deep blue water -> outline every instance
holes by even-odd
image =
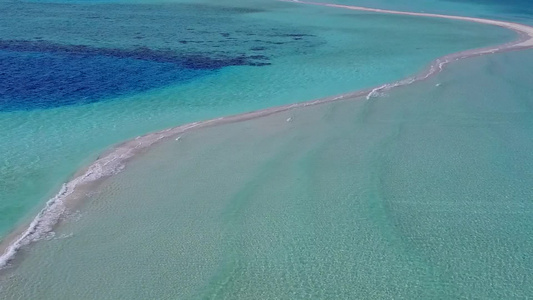
[[[133,92],[140,92],[174,83],[186,81],[210,73],[206,70],[186,68],[174,63],[152,61],[132,58],[120,58],[111,56],[61,53],[49,53],[0,51],[0,110],[5,111],[56,107],[64,105],[83,104]]]
[[[160,4],[156,5],[44,3],[6,2],[0,1],[0,111],[29,110],[90,103],[171,85],[187,82],[229,66],[249,66],[258,67],[270,65],[272,59],[284,55],[311,51],[322,42],[305,29],[283,24],[264,23],[241,16],[262,12],[258,9],[192,4]]]
[[[138,48],[129,50],[58,45],[47,42],[10,41],[0,41],[0,111],[6,111],[56,107],[58,106],[89,103],[129,93],[140,92],[167,85],[186,82],[200,76],[208,75],[223,67],[247,65],[256,66],[268,65],[268,57],[261,55],[241,55],[226,57],[208,57],[197,54],[180,55],[172,51],[151,50],[147,48]]]

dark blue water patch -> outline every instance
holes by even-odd
[[[268,57],[263,55],[249,55],[219,56],[211,57],[201,54],[190,53],[183,55],[171,50],[155,50],[144,47],[129,49],[119,49],[97,48],[79,45],[60,45],[44,41],[0,41],[0,111],[41,109],[68,105],[85,104],[174,84],[183,83],[210,74],[222,68],[230,66],[265,66],[270,64]]]
[[[28,3],[18,1],[6,3],[0,0],[0,26],[1,30],[0,51],[4,51],[1,64],[4,78],[0,78],[0,110],[27,109],[91,102],[192,80],[205,73],[209,74],[229,66],[267,66],[277,58],[288,55],[311,53],[326,41],[314,35],[310,28],[287,25],[283,23],[267,22],[241,16],[267,11],[263,9],[229,7],[222,3],[215,5],[179,4],[116,4]],[[51,65],[45,77],[38,65]],[[96,88],[94,82],[99,75],[102,83]],[[11,81],[17,76],[21,77],[16,84]],[[43,87],[31,85],[38,81]],[[22,74],[28,74],[27,80],[23,78]]]
[[[1,50],[0,55],[0,111],[41,109],[68,105],[85,104],[131,93],[146,91],[155,88],[179,82],[185,82],[200,76],[209,75],[209,70],[185,68],[176,64],[165,62],[159,62],[130,58],[120,58],[102,55],[86,55],[59,53],[12,52]]]
[[[34,52],[60,54],[67,54],[71,56],[80,56],[84,57],[95,56],[106,56],[118,58],[127,58],[152,61],[162,63],[171,63],[176,64],[184,68],[209,70],[218,69],[229,66],[242,66],[246,65],[253,66],[259,63],[268,63],[269,57],[262,55],[248,55],[236,53],[229,53],[228,55],[218,54],[210,56],[199,53],[180,53],[174,50],[168,49],[151,49],[147,47],[139,47],[130,49],[108,48],[99,48],[82,45],[65,45],[53,43],[45,41],[34,41],[0,40],[0,50],[5,50],[15,52]]]

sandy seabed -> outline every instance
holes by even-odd
[[[0,247],[4,252],[0,258],[0,268],[6,267],[14,259],[16,254],[21,248],[41,239],[52,231],[54,227],[67,210],[69,202],[79,198],[82,191],[86,191],[94,184],[121,171],[129,159],[133,158],[136,154],[145,151],[151,146],[163,140],[173,138],[179,140],[181,134],[196,129],[259,118],[294,109],[343,100],[366,97],[367,100],[393,88],[410,84],[427,78],[440,72],[446,64],[465,58],[501,52],[533,48],[533,27],[516,23],[478,18],[426,13],[407,12],[363,7],[293,0],[283,0],[281,1],[299,4],[315,5],[343,9],[389,14],[437,18],[465,21],[497,26],[512,30],[519,34],[519,38],[511,42],[490,47],[468,50],[447,55],[435,60],[422,72],[414,76],[395,82],[376,87],[311,101],[281,106],[232,116],[222,117],[210,120],[191,123],[144,135],[118,145],[108,150],[89,166],[76,174],[73,179],[63,185],[58,194],[47,202],[45,206],[29,225],[15,231],[1,242]]]

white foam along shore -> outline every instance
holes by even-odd
[[[364,96],[368,99],[394,87],[407,85],[419,80],[423,80],[441,71],[446,64],[464,58],[499,52],[533,48],[533,27],[515,23],[477,18],[425,13],[406,12],[362,7],[293,0],[280,0],[286,2],[315,5],[354,10],[389,14],[441,18],[474,22],[507,28],[519,32],[519,38],[515,41],[496,46],[464,51],[444,56],[435,60],[422,72],[414,76],[395,82],[376,87],[321,99],[276,107],[242,114],[187,124],[138,137],[118,145],[103,154],[89,166],[81,171],[72,179],[63,185],[58,194],[47,202],[45,206],[22,233],[13,238],[8,238],[2,242],[3,253],[0,257],[0,269],[8,266],[20,249],[50,234],[59,220],[65,213],[69,197],[76,191],[94,182],[120,172],[128,160],[141,151],[146,149],[164,139],[176,137],[190,130],[258,118],[293,109]]]

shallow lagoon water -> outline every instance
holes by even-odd
[[[532,24],[531,16],[533,15],[533,10],[530,2],[526,0],[511,0],[507,1],[491,0],[417,0],[407,1],[385,0],[334,0],[329,2],[333,3],[381,8],[385,8],[394,10],[415,11],[422,11],[436,13],[466,16],[472,16],[493,19],[499,19]]]
[[[481,298],[486,299],[523,299],[531,295],[533,230],[531,139],[533,128],[531,79],[532,51],[523,51],[474,58],[450,66],[442,73],[428,80],[391,91],[386,95],[368,100],[361,98],[290,111],[268,117],[193,131],[176,140],[168,140],[132,161],[123,172],[99,184],[81,205],[79,214],[58,227],[55,239],[40,243],[25,251],[20,266],[5,277],[2,293],[6,298],[167,299],[229,299],[272,298],[311,299],[354,298],[379,299],[400,298],[419,299]]]
[[[532,294],[529,249],[533,246],[531,214],[531,127],[531,50],[472,59],[456,65],[433,79],[369,100],[359,99],[299,110],[252,121],[199,130],[162,144],[132,162],[124,172],[100,184],[59,227],[54,237],[24,250],[12,269],[3,272],[0,299],[225,298],[393,298],[447,299],[451,298],[522,299]],[[2,49],[12,55],[64,58],[65,50],[76,46],[84,61],[70,60],[57,71],[67,71],[54,78],[68,82],[92,59],[104,59],[110,66],[98,66],[112,78],[115,66],[125,65],[119,90],[90,90],[82,97],[50,93],[69,104],[18,107],[0,112],[2,162],[0,188],[3,198],[2,230],[7,233],[17,223],[25,223],[76,169],[89,163],[107,146],[139,134],[188,122],[336,94],[388,82],[416,72],[433,58],[450,52],[508,41],[514,33],[482,25],[404,17],[393,17],[257,1],[253,9],[245,2],[232,2],[236,7],[220,9],[230,2],[203,7],[210,17],[196,19],[190,10],[152,4],[145,6],[7,3],[22,14],[1,19]],[[201,56],[217,64],[193,69],[196,76],[180,76],[187,61],[207,47],[190,41],[199,35],[213,47]],[[80,26],[57,34],[53,30],[74,22]],[[183,23],[192,24],[196,32],[185,36]],[[13,25],[31,19],[34,23],[26,28]],[[158,36],[151,34],[156,27],[169,29]],[[186,22],[175,24],[178,11]],[[239,53],[243,42],[251,53]],[[253,32],[262,38],[248,38]],[[213,22],[220,25],[211,32]]]
[[[332,95],[388,82],[416,72],[432,59],[451,52],[498,43],[514,38],[514,33],[476,24],[347,12],[327,8],[307,7],[269,1],[245,2],[236,2],[237,8],[227,8],[227,3],[195,5],[185,4],[108,4],[36,3],[3,1],[0,31],[3,52],[18,56],[17,60],[9,59],[3,61],[25,79],[35,78],[26,82],[17,79],[18,89],[2,91],[4,111],[0,112],[1,143],[0,192],[3,200],[0,205],[0,232],[4,236],[18,225],[25,224],[76,170],[92,161],[106,148],[121,141],[152,131],[189,122]],[[226,64],[193,69],[183,81],[181,63],[201,55]],[[59,85],[21,95],[16,90],[29,90],[28,85],[51,78]],[[38,72],[44,58],[54,57],[45,72]],[[75,49],[82,58],[70,59],[64,49]],[[85,72],[88,63],[102,72]],[[22,59],[36,59],[25,64],[12,64]],[[199,16],[193,13],[199,8],[205,13]],[[17,97],[24,97],[22,102],[32,104],[24,106]],[[269,59],[251,58],[259,54]],[[36,97],[41,91],[45,94],[42,99]],[[205,44],[196,44],[198,36]],[[258,61],[271,63],[258,66]],[[241,53],[243,43],[247,52]]]

